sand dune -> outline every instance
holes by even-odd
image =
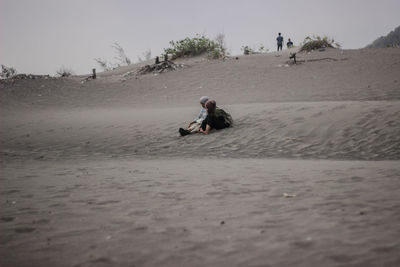
[[[333,49],[298,55],[301,64],[293,65],[288,61],[289,51],[233,58],[222,61],[209,61],[201,57],[179,60],[184,67],[172,72],[137,76],[132,74],[140,65],[134,65],[99,74],[96,80],[84,82],[85,76],[55,79],[18,80],[13,83],[0,83],[0,185],[0,266],[386,266],[398,266],[400,262],[399,224],[400,152],[400,49],[384,49],[339,50]],[[180,137],[177,130],[187,124],[199,110],[198,98],[203,95],[209,95],[234,116],[234,127],[206,135],[196,134]]]
[[[79,111],[65,111],[41,112],[25,115],[22,121],[14,119],[4,122],[1,130],[3,159],[38,159],[59,160],[75,158],[92,158],[137,157],[141,158],[158,157],[188,157],[272,158],[359,159],[371,160],[400,159],[400,119],[400,106],[398,101],[387,102],[377,101],[361,102],[342,102],[306,102],[230,105],[225,107],[235,118],[235,127],[207,136],[196,134],[182,138],[178,134],[177,129],[186,125],[196,113],[197,109],[191,108],[129,109],[99,109]]]
[[[41,109],[51,107],[72,109],[70,108],[117,107],[142,108],[147,107],[191,107],[198,104],[198,98],[203,95],[210,95],[221,104],[236,104],[278,102],[319,101],[365,101],[400,100],[400,80],[399,76],[400,60],[400,50],[395,48],[385,49],[338,50],[332,49],[325,51],[298,55],[298,60],[308,61],[297,65],[286,65],[289,59],[289,51],[258,55],[242,56],[237,60],[233,58],[225,61],[209,61],[201,58],[184,61],[186,66],[176,71],[157,75],[144,75],[137,78],[133,75],[125,77],[127,71],[133,71],[139,67],[134,65],[128,70],[126,66],[121,73],[115,70],[113,75],[99,73],[99,78],[93,81],[82,83],[83,77],[75,77],[62,79],[32,80],[21,80],[11,85],[1,85],[0,96],[1,109],[13,108]]]

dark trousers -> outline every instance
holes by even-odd
[[[203,120],[201,125],[201,129],[204,131],[205,131],[207,124],[207,118]]]
[[[280,48],[281,52],[282,50],[282,44],[278,44],[277,47],[278,52]]]
[[[201,127],[202,130],[205,130],[207,125],[208,125],[212,128],[210,129],[217,129],[217,130],[229,127],[230,126],[227,122],[226,124],[225,121],[223,117],[218,117],[218,118],[211,116],[207,116],[205,120],[203,120]]]

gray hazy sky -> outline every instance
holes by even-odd
[[[248,45],[257,48],[262,44],[271,51],[275,50],[275,39],[278,32],[282,32],[284,39],[291,38],[297,46],[308,35],[326,35],[341,43],[344,48],[362,48],[378,37],[388,33],[400,24],[400,0],[286,0],[282,1],[232,0],[170,0],[166,1],[156,0],[144,1],[112,0],[0,0],[0,64],[15,67],[19,73],[53,74],[62,66],[72,69],[76,74],[90,73],[93,67],[97,67],[93,58],[102,57],[114,62],[114,52],[110,46],[117,41],[124,49],[133,62],[146,50],[151,49],[153,56],[161,54],[164,48],[169,46],[169,41],[192,37],[197,33],[213,38],[220,32],[224,32],[228,49],[233,55],[241,53],[241,46]]]

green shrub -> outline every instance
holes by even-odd
[[[301,44],[301,47],[299,51],[305,51],[309,52],[309,51],[318,49],[331,47],[332,48],[340,48],[340,44],[334,42],[334,39],[331,39],[326,36],[322,38],[319,36],[315,36],[311,37],[307,36]]]
[[[242,46],[241,49],[242,50],[244,55],[247,55],[254,54],[255,50],[254,52],[254,49],[253,49],[248,46]]]
[[[195,56],[205,54],[210,58],[215,59],[222,58],[226,56],[226,51],[224,47],[220,43],[213,41],[209,39],[204,36],[196,35],[198,37],[192,38],[186,38],[182,40],[176,41],[170,41],[171,48],[164,48],[164,54],[171,55],[173,60],[174,59],[187,56]]]

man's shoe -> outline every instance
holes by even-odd
[[[190,132],[189,131],[182,128],[179,128],[179,132],[181,136],[185,136],[190,134]]]

